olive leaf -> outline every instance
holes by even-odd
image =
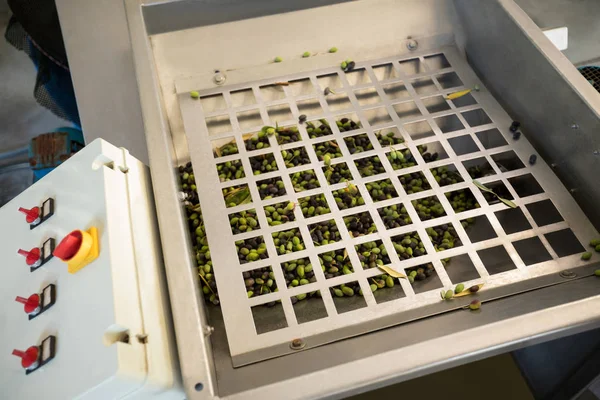
[[[498,199],[499,200],[508,206],[512,208],[518,208],[518,206],[513,202],[507,199],[501,198],[502,197],[497,197]]]
[[[319,119],[319,122],[322,122],[320,123],[328,127],[330,126],[327,120],[325,119]]]
[[[395,278],[398,278],[407,279],[406,275],[403,274],[387,266],[384,266],[378,265],[378,267],[389,275]]]
[[[476,180],[471,181],[480,189],[484,191],[488,192],[495,195],[495,193],[490,189],[485,186]]]
[[[199,204],[196,205],[191,207],[189,206],[186,208],[194,212],[201,212],[201,208]]]
[[[476,180],[472,180],[473,184],[483,191],[487,192],[494,195],[498,200],[502,202],[506,205],[512,208],[518,208],[518,206],[513,202],[507,199],[505,199],[501,197],[492,190],[488,188],[487,187]]]
[[[251,202],[251,197],[250,193],[249,188],[246,187],[242,188],[238,188],[233,190],[226,195],[225,199],[228,205],[230,203],[234,203],[237,205],[245,204]]]
[[[201,279],[209,289],[210,290],[212,294],[216,294],[215,293],[210,286],[204,277],[200,274],[199,275],[199,276]]]
[[[459,293],[454,295],[454,297],[462,297],[474,294],[478,292],[484,285],[485,284],[477,284],[479,285],[474,285],[470,287],[477,286],[478,288],[478,290],[474,292],[471,291],[470,288],[468,288],[464,290]]]

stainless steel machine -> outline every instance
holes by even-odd
[[[125,0],[133,50],[184,387],[189,398],[335,398],[397,382],[537,342],[597,327],[600,321],[600,280],[593,275],[600,258],[582,259],[600,224],[598,172],[600,164],[600,96],[512,0],[474,1],[405,1],[375,0],[308,2],[236,1],[215,3],[200,1],[145,2]],[[193,167],[221,307],[205,303],[186,214],[177,168],[190,162]],[[288,285],[281,265],[305,258],[311,266],[320,266],[327,252],[338,253],[349,267],[348,273],[334,276],[317,267],[306,285]],[[266,209],[282,203],[297,205],[310,196],[323,196],[328,213],[309,217],[297,206],[289,224],[271,224]],[[243,273],[267,268],[278,290],[247,294]],[[311,239],[315,225],[331,221],[340,229],[338,240],[322,245]],[[294,141],[267,135],[259,149],[246,144],[266,127],[295,129]],[[236,234],[229,225],[236,214],[253,209],[258,223],[252,231]],[[373,242],[390,256],[383,269],[364,264],[364,248]],[[239,248],[252,239],[264,243],[264,257],[240,263]],[[440,291],[453,290],[457,284],[483,285],[475,295],[440,300]],[[385,208],[402,206],[408,218],[402,226],[388,226],[384,219]],[[456,232],[451,248],[439,247],[431,237],[441,225]],[[354,235],[347,222],[366,213],[373,227],[366,235]],[[217,170],[222,163],[237,163],[246,172],[231,180],[220,179]],[[421,240],[423,248],[407,257],[397,248],[407,235]],[[328,170],[346,164],[349,182],[329,183]],[[228,205],[222,193],[247,190],[251,199]],[[279,247],[278,235],[292,230],[297,237],[293,250]],[[409,271],[430,265],[431,279],[412,282]],[[383,200],[373,196],[372,186],[385,181],[393,193]],[[269,172],[253,173],[256,157],[274,162]],[[286,153],[301,150],[307,159],[299,165],[286,163]],[[350,190],[362,199],[348,208],[338,198]],[[372,288],[383,273],[398,277],[386,288]],[[422,180],[419,192],[404,184],[406,174]],[[296,177],[309,174],[316,184],[298,188]],[[326,145],[340,156],[329,161],[317,149]],[[279,182],[277,196],[265,196],[266,183]],[[457,194],[473,200],[468,210],[456,204]],[[438,180],[439,167],[452,173],[452,183]],[[510,201],[501,201],[474,183],[474,179]],[[475,313],[464,309],[475,298],[484,303]],[[357,151],[348,144],[360,138],[370,146]],[[353,296],[338,296],[336,290],[352,285]],[[412,162],[397,166],[397,151]],[[381,135],[396,138],[390,146]],[[222,154],[224,144],[236,150]],[[436,217],[428,216],[435,203]]]

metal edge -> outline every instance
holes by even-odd
[[[594,275],[594,270],[600,266],[600,261],[593,264],[568,270],[576,275],[569,277],[562,276],[566,271],[546,275],[505,286],[482,291],[472,295],[445,301],[441,300],[437,303],[387,316],[371,321],[334,330],[304,339],[305,345],[300,351],[304,351],[334,342],[398,325],[416,321],[441,314],[465,308],[472,300],[479,300],[483,303],[526,292],[564,283],[576,279],[580,279]],[[244,366],[255,362],[295,353],[299,351],[291,348],[288,342],[232,357],[234,367]]]
[[[596,206],[600,192],[596,176],[592,173],[600,164],[600,140],[596,133],[600,127],[600,96],[571,63],[549,40],[526,13],[512,0],[497,0],[493,2],[473,2],[462,0],[453,0],[461,18],[461,25],[471,40],[464,42],[470,65],[477,74],[482,77],[485,85],[511,116],[522,123],[524,133],[539,153],[553,168],[554,172],[569,190],[594,226],[600,227],[600,212]],[[502,30],[506,33],[500,36],[490,34],[490,24],[495,24],[491,29]],[[577,157],[571,156],[577,152]]]
[[[295,0],[289,1],[267,0],[254,0],[250,2],[246,0],[230,0],[225,7],[221,2],[190,0],[181,0],[179,1],[153,1],[154,7],[146,8],[144,14],[144,19],[147,23],[147,32],[151,35],[211,25],[222,24],[246,19],[255,18],[319,7],[346,2],[354,0]],[[173,16],[174,12],[178,16]]]
[[[337,342],[318,348],[244,367],[234,369],[228,365],[228,361],[218,361],[219,384],[226,388],[222,398],[233,399],[251,398],[258,395],[263,399],[282,398],[281,393],[286,393],[286,399],[341,398],[412,379],[520,348],[586,331],[600,326],[600,320],[594,310],[600,305],[600,281],[596,276],[571,280],[562,285],[556,285],[486,303],[479,311],[460,310],[425,319],[417,323],[401,325]],[[216,352],[226,352],[222,342]],[[224,328],[217,322],[218,332]],[[290,393],[288,387],[298,388]]]
[[[569,85],[581,98],[600,119],[600,97],[597,92],[583,77],[576,68],[561,51],[557,48],[524,10],[518,6],[514,0],[497,0],[507,13],[537,49],[545,57],[547,62],[563,77]]]
[[[140,0],[124,0],[125,8],[132,45],[136,75],[149,155],[152,180],[170,297],[183,382],[188,399],[210,399],[216,394],[216,380],[210,341],[203,333],[208,325],[203,298],[201,298],[194,266],[190,257],[189,236],[184,225],[185,217],[177,195],[179,191],[174,167],[175,157],[165,111],[161,105],[162,94],[157,84],[158,80],[149,40],[146,34]]]

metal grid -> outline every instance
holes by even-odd
[[[600,67],[596,66],[586,66],[578,68],[578,69],[585,79],[600,93]]]
[[[336,67],[203,91],[199,102],[182,93],[179,99],[202,207],[232,357],[235,365],[268,357],[260,350],[279,345],[281,355],[294,338],[304,338],[311,347],[310,336],[331,332],[330,341],[353,335],[351,327],[364,323],[375,323],[379,318],[441,302],[438,289],[416,293],[408,280],[398,280],[404,296],[379,304],[371,292],[367,279],[383,273],[378,268],[362,270],[354,245],[381,239],[388,250],[392,267],[401,272],[410,267],[432,263],[443,288],[449,288],[458,283],[451,280],[441,260],[467,254],[479,277],[463,284],[485,283],[487,288],[507,285],[582,264],[578,254],[584,247],[564,248],[548,240],[547,233],[571,229],[578,242],[585,242],[595,234],[595,230],[548,166],[540,159],[533,165],[525,165],[534,150],[524,137],[515,142],[507,128],[511,120],[485,89],[456,101],[444,101],[444,110],[436,111],[431,100],[481,83],[454,49],[443,49],[439,52],[356,63],[355,73],[345,74]],[[484,157],[496,174],[479,179],[482,183],[503,182],[530,227],[519,232],[507,233],[496,213],[507,208],[502,203],[489,205],[474,184],[462,162]],[[331,160],[333,165],[345,161],[365,201],[364,205],[345,210],[337,210],[332,192],[346,187],[346,183],[328,185],[312,144],[336,139],[344,157]],[[271,228],[267,222],[263,206],[324,193],[332,213],[305,219],[299,207],[294,210],[295,221]],[[242,142],[246,134],[258,132],[263,125],[273,125],[298,126],[302,141],[279,146],[274,136],[269,138],[270,147],[248,152]],[[385,155],[391,148],[379,145],[375,132],[396,128],[406,142],[394,149],[409,148],[417,162],[416,166],[394,171]],[[242,272],[272,266],[279,291],[247,299]],[[327,317],[300,324],[289,297],[320,290]],[[309,256],[318,281],[309,285],[287,288],[280,263]],[[346,248],[355,272],[326,280],[319,266],[318,253]],[[346,313],[341,313],[330,292],[330,287],[353,281],[360,283],[366,306]],[[400,261],[391,242],[391,236],[414,231],[418,233],[426,249],[426,255]],[[234,241],[264,236],[269,257],[255,262],[239,264]],[[436,253],[425,229],[451,223],[455,226],[462,246]],[[337,243],[314,248],[307,225],[332,219],[340,229],[341,239]],[[299,228],[306,250],[278,256],[270,233]],[[342,217],[368,211],[377,226],[377,233],[355,238],[349,236]],[[377,211],[381,207],[400,203],[404,204],[413,224],[390,230],[386,229]],[[279,321],[275,312],[270,317],[272,331],[257,335],[251,307],[281,300]],[[514,267],[502,273],[490,273],[478,251],[503,246]],[[260,228],[248,233],[232,235],[227,215],[255,208]],[[513,243],[528,238],[538,238],[550,259],[532,264],[523,260]],[[460,221],[479,216],[487,217],[496,237],[473,243]],[[411,201],[436,195],[445,210],[445,216],[421,222]],[[456,214],[444,193],[470,188],[481,208]],[[390,178],[399,197],[374,204],[365,187],[365,183]],[[220,189],[247,183],[253,200],[250,204],[226,208]],[[333,129],[333,135],[311,139],[297,117],[302,113],[309,115],[308,121],[326,117]],[[262,201],[255,182],[281,176],[287,195]],[[412,172],[422,172],[431,186],[429,190],[407,195],[397,177]],[[295,193],[289,174],[314,169],[321,188]],[[454,165],[464,181],[440,188],[429,169],[448,164]],[[249,157],[273,152],[279,171],[253,176]],[[219,182],[216,164],[240,159],[246,175],[241,179]],[[378,155],[386,173],[362,178],[352,160]],[[304,146],[311,164],[287,169],[279,151]],[[549,199],[562,217],[545,224],[528,210],[530,206]],[[520,197],[510,180],[530,175],[544,188],[541,193]],[[344,143],[344,136],[367,134],[375,149],[351,155]],[[426,164],[416,146],[437,143],[447,158]],[[406,125],[426,120],[434,135],[413,140]],[[521,168],[508,170],[493,157],[512,150],[523,163]],[[340,133],[334,121],[349,115],[360,120],[362,129]],[[235,138],[239,154],[213,158],[213,147],[221,145]],[[451,145],[451,139],[469,137],[476,147],[475,151],[462,155],[462,148]],[[453,115],[463,128],[445,134],[437,123]],[[504,141],[500,146],[490,147],[483,133],[497,128]],[[413,101],[414,114],[404,119],[393,107]],[[473,123],[466,111],[483,110],[489,118],[484,124]],[[406,97],[388,96],[385,89],[403,83]],[[332,99],[346,95],[348,107],[331,109]],[[370,125],[380,111],[386,111],[386,123]],[[310,100],[317,106],[318,114],[301,111]],[[285,114],[290,107],[287,120],[274,119],[273,114]],[[337,94],[325,96],[322,90],[328,86]],[[293,83],[288,86],[268,86],[281,81]],[[471,104],[461,106],[466,98],[474,100]],[[361,96],[362,91],[369,91],[373,95]]]

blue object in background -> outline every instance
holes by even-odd
[[[53,132],[40,135],[31,140],[29,148],[29,162],[34,175],[33,181],[36,182],[69,158],[73,154],[77,152],[85,146],[82,131],[75,128],[64,127],[53,130]]]

